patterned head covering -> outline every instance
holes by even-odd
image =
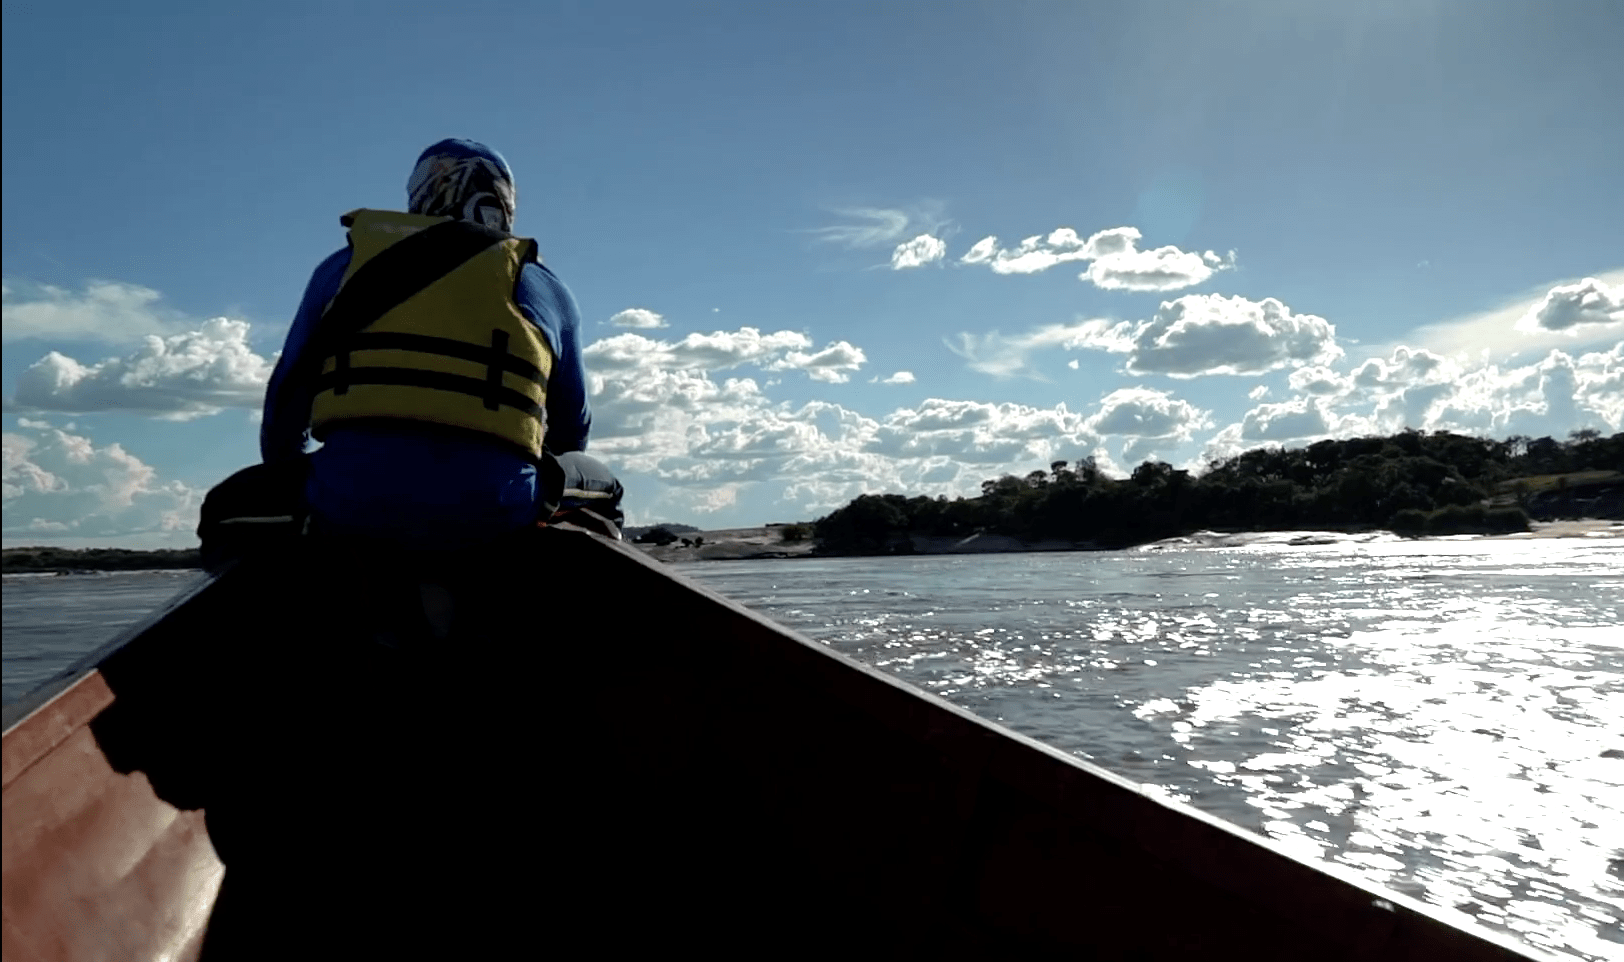
[[[447,216],[480,224],[508,233],[512,233],[516,200],[516,191],[511,170],[499,153],[483,145],[469,140],[447,139],[429,147],[419,157],[407,185],[409,213],[431,216]]]

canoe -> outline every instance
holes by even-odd
[[[580,944],[595,954],[704,952],[752,957],[821,954],[1138,959],[1509,960],[1544,956],[1465,917],[1371,885],[993,723],[830,650],[668,570],[628,545],[558,525],[478,568],[433,573],[443,588],[422,589],[384,561],[299,549],[238,562],[200,582],[3,714],[4,959],[11,960],[506,956]]]

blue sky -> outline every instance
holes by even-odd
[[[1606,2],[893,2],[877,3],[359,3],[74,5],[7,3],[3,21],[4,543],[190,545],[203,492],[255,459],[262,388],[312,268],[344,241],[337,217],[355,207],[401,208],[407,174],[421,148],[446,136],[483,140],[506,155],[519,181],[518,225],[572,290],[582,311],[596,422],[591,448],[626,480],[628,521],[675,520],[712,528],[817,517],[862,492],[974,494],[983,479],[1089,456],[1120,472],[1151,456],[1188,468],[1251,447],[1414,427],[1499,436],[1624,429],[1624,66],[1615,53],[1624,7]]]

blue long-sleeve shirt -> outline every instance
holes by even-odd
[[[426,546],[442,546],[526,523],[533,515],[537,493],[535,465],[499,444],[476,436],[414,430],[411,426],[349,425],[339,421],[330,427],[321,448],[311,454],[306,493],[312,511],[331,524]],[[555,453],[585,451],[591,422],[579,336],[579,314],[569,290],[549,269],[539,264],[526,264],[513,292],[519,310],[547,339],[555,358],[546,393],[546,447]],[[315,390],[298,361],[328,303],[336,296],[352,254],[347,247],[326,258],[313,272],[267,388],[260,438],[262,459],[269,465],[297,458],[304,453]]]

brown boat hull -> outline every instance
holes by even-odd
[[[518,945],[668,953],[680,947],[752,955],[851,952],[941,956],[1058,954],[1067,957],[1421,960],[1530,958],[1533,952],[1424,905],[1362,886],[1331,867],[1296,859],[1258,838],[995,725],[816,644],[665,570],[633,549],[580,531],[549,529],[486,586],[533,609],[459,613],[474,629],[449,650],[395,651],[353,638],[374,614],[361,605],[321,615],[344,565],[263,561],[235,568],[94,656],[52,701],[5,729],[5,959],[185,958],[207,945],[204,957],[451,952],[463,957]]]

